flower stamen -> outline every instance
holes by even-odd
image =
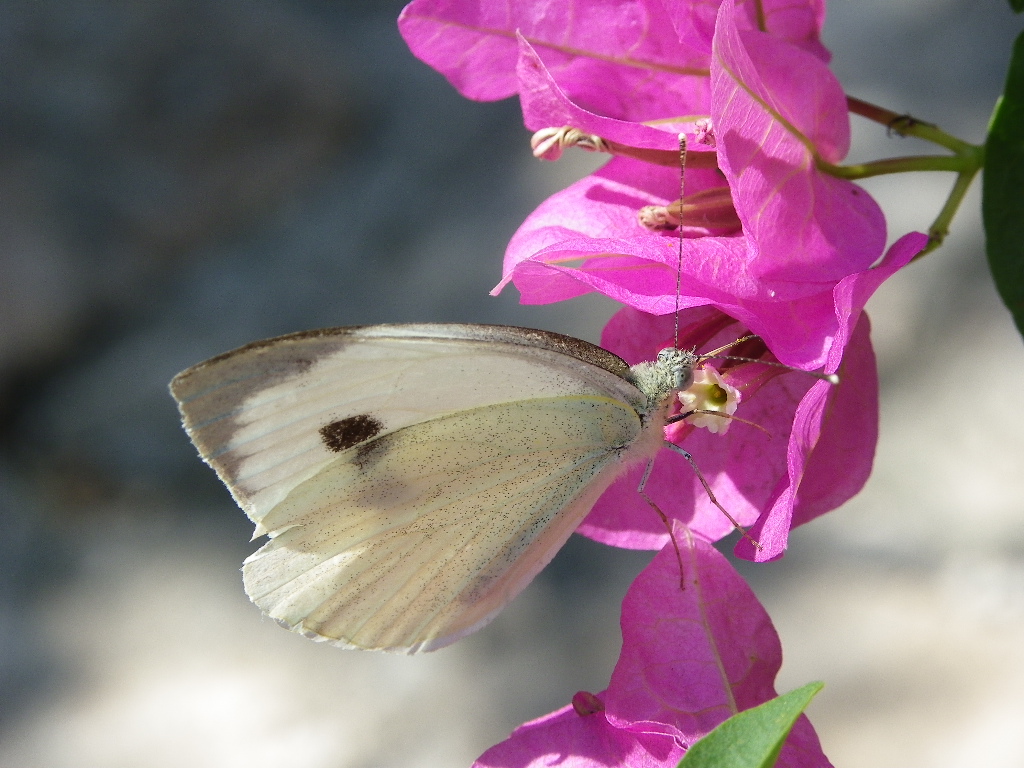
[[[714,231],[718,234],[728,234],[741,231],[741,223],[733,205],[731,194],[728,187],[715,187],[706,189],[665,206],[644,206],[638,213],[639,223],[647,229],[658,231],[677,229],[680,225]]]
[[[677,169],[679,165],[679,150],[664,150],[634,147],[607,139],[597,135],[586,133],[570,126],[544,128],[536,132],[531,138],[531,145],[535,158],[553,161],[558,160],[566,148],[577,147],[592,152],[600,152],[623,157],[629,157],[653,164]],[[717,168],[717,153],[703,151],[687,154],[687,168]]]

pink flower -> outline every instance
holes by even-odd
[[[509,243],[502,285],[514,282],[526,303],[547,303],[598,290],[632,308],[660,316],[703,307],[735,328],[680,342],[705,348],[752,331],[780,361],[798,368],[837,370],[868,295],[926,244],[923,234],[903,237],[876,266],[885,242],[884,217],[872,199],[857,186],[819,171],[818,161],[839,162],[849,147],[849,126],[844,93],[826,65],[827,54],[817,41],[823,14],[820,2],[685,2],[477,4],[417,0],[405,9],[399,24],[414,51],[446,73],[465,94],[493,99],[518,91],[529,127],[569,125],[636,150],[674,150],[680,125],[690,130],[686,191],[677,234],[641,227],[637,214],[648,205],[665,210],[679,197],[678,169],[623,156],[539,206]],[[739,423],[724,436],[680,424],[669,438],[685,441],[725,506],[762,545],[755,552],[744,539],[737,551],[760,561],[783,553],[789,528],[833,508],[860,489],[870,469],[877,427],[876,382],[865,322],[843,370],[844,384],[835,392],[805,376],[751,376],[739,415],[767,432]],[[666,534],[635,492],[643,467],[638,467],[606,492],[580,530],[596,539],[622,547],[661,547]],[[682,458],[663,450],[647,488],[660,494],[667,513],[713,541],[731,529]],[[625,314],[610,326],[604,343],[633,362],[650,358],[673,340],[665,333],[672,321],[631,320],[631,335],[620,332]],[[816,456],[847,453],[849,470],[836,481]],[[711,125],[684,124],[679,116],[698,110],[711,114]],[[656,118],[677,120],[669,127],[638,122]],[[746,376],[746,366],[734,366],[726,378]],[[859,390],[865,406],[841,408],[842,403],[856,403]]]
[[[924,235],[908,235],[894,247],[880,267],[842,280],[827,297],[834,324],[823,364],[826,372],[839,372],[841,382],[838,386],[777,367],[732,361],[709,361],[742,396],[736,421],[725,434],[696,428],[687,419],[666,429],[666,438],[689,451],[720,502],[760,545],[758,550],[746,537],[737,544],[737,555],[759,561],[775,559],[785,551],[789,529],[837,507],[858,492],[870,473],[878,431],[877,377],[867,321],[861,310],[874,289],[922,247]],[[578,530],[589,537],[616,547],[660,549],[668,538],[662,524],[636,491],[645,467],[636,466],[619,479],[604,493]],[[645,491],[666,515],[684,523],[697,535],[713,542],[733,532],[732,524],[711,501],[691,466],[675,452],[663,449],[657,457]],[[653,359],[659,349],[673,345],[674,316],[652,316],[626,307],[613,317],[604,330],[601,344],[631,363]],[[693,307],[679,312],[679,346],[707,352],[747,334],[750,327],[713,307]],[[724,353],[772,360],[772,346],[748,345]]]
[[[508,247],[500,289],[512,281],[526,303],[548,303],[597,290],[627,305],[606,326],[602,344],[631,363],[652,359],[666,345],[707,351],[755,332],[731,354],[841,374],[840,386],[759,362],[711,359],[702,397],[723,396],[718,414],[681,420],[666,429],[666,438],[689,451],[718,501],[749,531],[736,548],[747,559],[772,560],[784,554],[789,530],[839,505],[859,490],[870,471],[877,434],[877,378],[864,304],[876,288],[926,244],[924,235],[906,235],[882,258],[886,235],[882,211],[862,189],[821,170],[842,160],[849,149],[846,95],[827,67],[828,54],[819,41],[824,0],[554,0],[494,3],[489,0],[414,0],[401,15],[398,25],[414,53],[445,74],[465,96],[493,100],[519,93],[526,123],[554,156],[558,129],[571,126],[595,147],[619,155],[597,173],[547,200],[526,220]],[[734,530],[685,458],[663,449],[648,479],[645,492],[673,522],[674,540],[636,490],[646,467],[636,466],[607,490],[578,530],[594,539],[617,546],[662,550],[631,587],[622,609],[623,650],[606,692],[574,696],[572,705],[521,727],[477,761],[479,768],[674,766],[689,746],[731,715],[772,698],[782,653],[770,621],[745,584],[710,544]],[[793,729],[778,765],[829,766],[805,717]],[[685,195],[680,199],[679,132],[687,136]],[[686,585],[682,589],[674,542],[679,545]],[[674,232],[640,223],[666,222]]]
[[[674,767],[688,747],[730,716],[776,697],[773,681],[781,665],[781,646],[769,618],[745,582],[713,547],[677,525],[676,532],[686,584],[681,586],[679,566],[673,546],[668,544],[632,584],[624,600],[621,619],[623,648],[607,689],[599,694],[576,694],[574,704],[518,728],[508,740],[490,749],[474,764],[474,768],[536,768],[555,765],[594,768],[618,765],[643,768]],[[791,732],[777,765],[787,768],[823,768],[830,765],[807,718],[802,717]]]
[[[819,171],[817,161],[840,162],[849,147],[849,127],[843,91],[822,61],[798,47],[763,32],[739,29],[731,0],[719,12],[711,71],[711,111],[719,170],[702,161],[686,172],[686,198],[696,210],[682,221],[682,241],[673,233],[651,231],[638,224],[637,213],[648,205],[664,208],[679,197],[678,170],[630,158],[616,158],[596,173],[548,199],[520,227],[506,252],[503,286],[514,281],[525,303],[547,303],[596,290],[647,313],[666,314],[676,310],[676,274],[681,280],[679,307],[713,305],[743,320],[787,363],[811,368],[823,364],[835,321],[827,306],[835,283],[850,275],[868,270],[881,254],[885,238],[884,217],[873,200],[857,186]],[[690,130],[691,159],[712,150],[696,141],[696,126],[676,125],[672,131],[588,113],[570,101],[536,55],[524,45],[518,70],[528,123],[567,124],[640,149],[669,149],[678,142],[675,129]]]
[[[839,163],[849,149],[849,123],[844,92],[827,67],[828,54],[818,39],[824,15],[822,2],[724,2],[458,3],[417,0],[404,10],[399,24],[413,52],[445,73],[462,92],[474,98],[499,98],[519,92],[527,126],[535,130],[566,125],[634,150],[677,151],[679,130],[689,133],[690,163],[686,176],[686,202],[695,210],[682,218],[682,248],[677,233],[652,232],[638,223],[638,214],[646,205],[664,209],[679,197],[678,170],[624,157],[546,201],[525,222],[508,247],[501,288],[514,281],[525,303],[547,303],[596,289],[647,313],[666,314],[676,310],[676,275],[681,272],[680,307],[712,305],[745,321],[787,363],[808,367],[821,366],[836,322],[824,308],[836,281],[869,268],[881,256],[885,240],[885,219],[873,199],[857,186],[819,171],[818,162]],[[710,129],[682,116],[709,114],[712,144],[697,142]]]
[[[527,219],[510,244],[506,260],[507,280],[514,280],[526,303],[552,303],[596,290],[624,304],[655,315],[671,314],[678,308],[712,305],[741,321],[751,331],[761,336],[782,362],[802,368],[818,368],[825,363],[831,341],[844,321],[834,301],[846,281],[872,286],[871,291],[924,247],[927,238],[915,232],[897,241],[879,266],[853,271],[836,281],[779,282],[760,280],[751,274],[744,253],[749,240],[744,237],[707,237],[677,239],[649,232],[624,236],[624,229],[634,226],[636,209],[660,200],[644,191],[651,181],[665,181],[666,170],[631,159],[615,159],[598,172],[549,199]],[[676,295],[677,271],[681,292]],[[517,262],[518,255],[529,254]]]
[[[707,112],[712,37],[719,3],[705,0],[643,0],[520,2],[509,0],[413,0],[399,16],[399,29],[413,53],[446,76],[465,97],[478,100],[504,99],[521,91],[515,68],[519,52],[517,33],[543,54],[546,65],[564,87],[570,98],[588,110],[621,120],[638,121],[657,119],[672,115]],[[824,0],[765,0],[741,3],[737,23],[748,29],[757,29],[759,12],[767,31],[802,48],[827,61],[828,53],[818,40],[824,19]]]

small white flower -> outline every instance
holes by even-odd
[[[741,392],[727,383],[713,367],[702,367],[694,372],[693,384],[686,390],[678,394],[683,413],[696,412],[685,421],[696,427],[708,429],[712,434],[725,434],[731,424],[730,418],[736,411],[741,399]]]

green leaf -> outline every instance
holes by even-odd
[[[689,749],[677,768],[772,768],[792,727],[812,699],[823,687],[823,683],[814,682],[751,709],[738,713],[721,724]]]
[[[1020,332],[1024,335],[1024,33],[1016,41],[1004,92],[995,109],[985,147],[985,165],[982,192],[982,208],[988,259],[996,286],[1004,302],[1010,311]]]
[[[1010,6],[1013,11],[1017,13],[1021,13],[1024,9],[1024,0],[1008,0]]]

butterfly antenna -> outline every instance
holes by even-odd
[[[707,359],[714,358],[718,358],[722,357],[720,353],[749,340],[761,338],[753,333],[748,335],[740,337],[716,349],[704,354],[700,355],[697,360],[698,364]]]
[[[836,385],[840,384],[840,377],[836,374],[828,374],[816,371],[809,371],[784,364],[779,362],[747,357],[722,355],[709,355],[701,355],[700,361],[711,358],[717,359],[750,362],[781,368],[788,371],[796,372],[812,376],[821,380],[827,381],[831,384]]]
[[[786,370],[807,374],[835,385],[840,384],[840,377],[835,374],[827,374],[815,371],[809,371],[784,364],[780,362],[740,356],[722,355],[721,353],[743,342],[754,339],[761,339],[755,334],[750,334],[739,338],[710,352],[700,355],[697,359],[696,365],[708,359],[718,359],[757,363],[782,368]]]
[[[681,219],[677,230],[678,236],[677,268],[676,275],[674,323],[674,348],[679,349],[679,320],[681,285],[681,268],[683,252],[683,223]],[[680,203],[680,218],[682,215],[682,210],[685,188],[685,169],[687,145],[686,134],[681,132],[678,136],[679,141],[680,187],[679,197]]]

